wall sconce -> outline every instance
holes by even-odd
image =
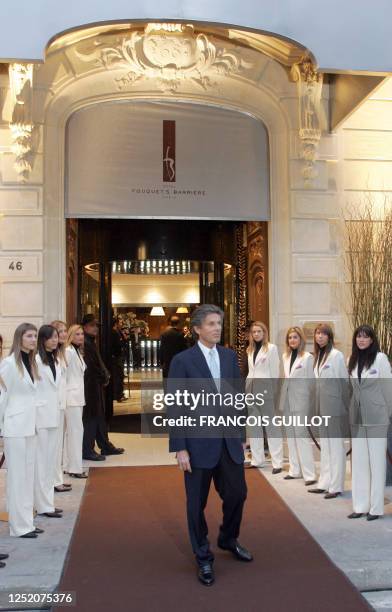
[[[188,308],[183,306],[177,307],[176,314],[188,314],[189,312]]]
[[[150,316],[165,316],[165,312],[162,306],[155,306],[151,308]]]

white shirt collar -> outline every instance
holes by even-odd
[[[198,341],[198,345],[206,359],[208,359],[210,354],[210,351],[213,350],[217,352],[217,349],[215,344],[212,348],[209,348],[203,344],[199,339]]]

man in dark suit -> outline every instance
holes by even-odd
[[[213,563],[214,559],[207,536],[208,530],[204,514],[212,478],[216,489],[223,501],[223,519],[218,538],[218,546],[233,553],[236,558],[245,561],[252,561],[252,556],[237,540],[239,534],[243,508],[247,492],[244,471],[244,452],[245,434],[243,430],[230,431],[225,429],[195,433],[179,428],[170,428],[169,451],[175,452],[180,469],[184,471],[187,502],[187,515],[189,532],[193,550],[198,564],[198,577],[201,583],[207,586],[213,585],[214,579]],[[220,392],[229,385],[227,381],[240,381],[240,373],[236,354],[231,350],[218,345],[222,332],[223,312],[216,305],[202,305],[193,312],[191,324],[192,331],[199,338],[194,346],[176,355],[173,359],[169,370],[168,391],[175,392],[176,388],[198,385],[200,390]],[[207,406],[207,414],[223,415],[226,410],[221,403],[217,406]],[[168,415],[175,417],[186,412],[177,403],[173,409],[169,408]],[[192,414],[197,417],[197,410]]]
[[[180,320],[178,316],[174,315],[170,317],[169,326],[162,334],[160,340],[160,359],[162,367],[162,374],[163,378],[167,378],[168,376],[170,364],[174,356],[187,348],[187,344],[183,334],[179,327]]]
[[[117,448],[110,442],[105,417],[105,410],[104,387],[109,384],[110,375],[101,357],[96,344],[96,338],[98,334],[98,322],[93,314],[88,314],[83,317],[82,324],[84,332],[84,359],[87,366],[84,379],[85,387],[85,405],[83,411],[83,424],[84,428],[83,445],[83,460],[101,461],[106,459],[106,455],[115,455],[124,453],[124,448]],[[102,452],[100,456],[95,450],[95,441]]]

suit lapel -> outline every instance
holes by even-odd
[[[197,343],[193,346],[193,353],[192,357],[193,357],[194,364],[201,373],[201,378],[208,378],[212,379],[212,376],[203,353]]]

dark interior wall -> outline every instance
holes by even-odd
[[[128,260],[161,259],[225,262],[235,264],[235,257],[234,222],[178,220],[155,220],[103,219],[80,219],[79,224],[79,264],[83,266],[89,263]]]

